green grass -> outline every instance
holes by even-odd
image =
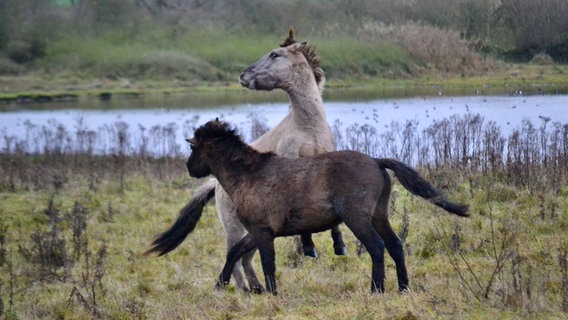
[[[331,78],[354,79],[360,78],[363,76],[372,77],[395,78],[404,78],[410,76],[413,72],[413,67],[416,62],[411,59],[405,50],[393,43],[383,40],[371,42],[367,42],[350,37],[341,37],[332,39],[317,39],[313,41],[316,45],[322,57],[322,68],[329,74]]]
[[[317,260],[296,256],[291,238],[281,238],[276,240],[278,296],[250,296],[230,286],[226,291],[214,291],[213,286],[224,262],[225,248],[222,229],[212,205],[208,205],[196,229],[179,248],[164,257],[140,257],[154,236],[169,227],[199,181],[186,178],[182,159],[165,162],[150,162],[138,169],[125,171],[124,188],[118,178],[120,169],[111,165],[112,159],[100,162],[96,179],[88,172],[71,164],[64,170],[65,180],[52,199],[62,218],[59,228],[67,243],[68,265],[54,269],[60,279],[38,280],[39,265],[23,258],[21,248],[33,248],[33,233],[50,231],[49,218],[44,213],[55,190],[51,187],[26,188],[15,179],[14,189],[2,188],[0,194],[0,216],[4,230],[3,259],[0,268],[1,298],[4,304],[4,317],[8,319],[42,319],[46,318],[89,319],[94,317],[129,319],[165,319],[180,318],[203,319],[346,319],[488,319],[561,319],[567,315],[561,311],[562,296],[560,252],[568,249],[567,226],[568,190],[562,189],[557,198],[544,192],[544,198],[515,186],[497,183],[477,175],[470,176],[476,186],[470,191],[467,181],[461,181],[462,173],[455,173],[449,197],[471,204],[472,217],[468,219],[454,217],[409,194],[395,182],[391,221],[396,231],[403,229],[403,212],[408,213],[407,263],[411,279],[412,293],[397,294],[395,269],[391,257],[386,257],[386,293],[382,295],[369,293],[371,260],[366,253],[359,257],[355,254],[356,243],[351,232],[342,226],[349,252],[345,258],[333,255],[331,236],[327,232],[314,236],[320,256]],[[87,241],[79,259],[71,259],[73,244],[71,219],[75,202],[85,207],[87,225],[83,236]],[[552,202],[557,204],[555,216],[540,219],[541,208]],[[450,246],[451,236],[460,238],[459,251],[451,251]],[[490,286],[491,276],[498,262],[503,265]],[[45,166],[46,172],[57,172],[63,168]],[[262,275],[257,255],[255,259],[256,270]],[[486,286],[490,287],[488,298],[482,298]],[[107,254],[99,258],[103,246]]]
[[[8,102],[29,99],[39,96],[56,99],[62,94],[71,94],[79,97],[99,94],[104,91],[113,94],[132,94],[141,95],[183,93],[190,91],[204,91],[211,86],[215,92],[239,89],[237,77],[243,69],[280,44],[285,34],[285,29],[281,35],[273,34],[247,33],[237,28],[233,30],[211,25],[183,25],[169,26],[147,22],[104,31],[72,32],[59,33],[46,42],[44,55],[27,64],[18,66],[18,72],[7,66],[0,79],[0,101]],[[558,86],[564,92],[568,86],[567,66],[558,64],[550,65],[510,64],[490,59],[485,63],[478,63],[469,70],[444,70],[428,65],[428,53],[421,53],[426,57],[419,59],[411,56],[408,49],[404,47],[388,27],[377,25],[377,30],[365,31],[360,34],[338,33],[314,35],[299,29],[296,34],[298,41],[307,41],[315,46],[322,59],[322,67],[326,72],[329,89],[353,87],[371,89],[443,87],[450,88],[466,88],[466,92],[494,88],[501,92],[509,92],[510,87]],[[418,29],[425,35],[443,41],[443,30],[432,28]],[[0,62],[15,64],[9,59],[0,55]],[[445,47],[453,44],[442,42]]]

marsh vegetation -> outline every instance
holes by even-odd
[[[143,153],[144,141],[131,139],[127,132],[109,133],[112,153],[102,155],[65,147],[66,138],[56,140],[58,128],[46,128],[41,138],[51,142],[38,153],[25,153],[14,147],[0,154],[0,213],[1,217],[0,240],[0,311],[6,319],[43,318],[184,318],[202,319],[236,317],[309,318],[453,318],[458,314],[470,318],[505,317],[562,318],[568,310],[568,240],[565,232],[568,219],[568,125],[544,119],[539,123],[526,122],[507,136],[480,116],[467,115],[448,118],[421,131],[411,122],[392,125],[389,133],[378,135],[371,126],[333,124],[333,130],[339,149],[354,149],[373,155],[387,154],[417,166],[420,172],[454,200],[470,204],[472,217],[466,220],[449,217],[409,194],[395,182],[391,205],[393,226],[404,242],[411,279],[412,293],[398,295],[393,281],[387,281],[387,294],[376,296],[368,293],[368,256],[357,254],[357,243],[350,232],[344,229],[349,255],[336,258],[328,234],[315,236],[321,256],[316,260],[298,256],[291,239],[279,239],[276,243],[280,296],[250,296],[237,290],[214,292],[213,286],[224,260],[223,236],[213,206],[208,206],[197,228],[181,247],[164,258],[140,259],[154,235],[171,223],[199,181],[188,178],[185,166],[185,152],[164,153],[159,158]],[[386,258],[388,279],[396,278],[393,262]],[[261,123],[241,131],[267,130]],[[122,151],[126,148],[140,151],[127,157]]]

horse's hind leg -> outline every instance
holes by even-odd
[[[333,245],[334,247],[334,251],[336,255],[345,255],[347,254],[347,250],[345,244],[343,240],[342,234],[340,230],[339,225],[334,227],[331,230],[331,235],[334,243]]]
[[[250,290],[254,293],[259,294],[263,292],[263,288],[257,276],[252,263],[252,259],[256,251],[254,250],[250,252],[243,255],[240,261],[244,270],[245,275],[248,281]]]
[[[395,262],[397,273],[399,291],[404,292],[409,291],[409,280],[406,267],[403,247],[402,243],[396,234],[392,229],[388,220],[384,219],[375,219],[373,222],[375,228],[384,241],[388,252]]]
[[[235,281],[237,287],[240,288],[246,292],[249,291],[244,278],[243,276],[243,272],[242,261],[240,260],[236,262],[233,270],[232,275]]]
[[[387,250],[394,261],[396,266],[399,291],[403,292],[409,290],[409,282],[402,243],[392,228],[388,219],[389,213],[389,201],[391,189],[391,180],[386,170],[382,170],[382,173],[385,180],[384,187],[377,204],[373,218],[373,226],[385,243]]]
[[[256,246],[256,242],[254,238],[251,234],[247,234],[246,236],[229,249],[224,267],[222,272],[219,277],[216,288],[220,289],[229,284],[232,272],[238,260],[245,254],[253,250]]]
[[[309,233],[305,234],[302,234],[299,238],[301,239],[300,240],[297,244],[297,250],[299,254],[303,253],[306,256],[317,258],[317,252],[315,248],[315,245],[312,238],[312,235]]]
[[[383,293],[384,291],[384,280],[385,276],[384,259],[384,251],[385,245],[379,234],[375,230],[367,217],[361,217],[361,215],[354,214],[350,214],[344,221],[347,226],[365,247],[372,259],[372,276],[371,291]]]
[[[369,226],[368,230],[364,230],[362,233],[356,234],[354,233],[358,239],[362,242],[372,259],[372,276],[371,291],[375,292],[384,293],[384,280],[385,276],[384,257],[384,248],[385,246],[383,241],[378,234],[374,231],[370,225]]]
[[[344,243],[341,231],[340,232],[339,226],[334,226],[331,230],[331,234],[334,244],[333,244],[335,255],[347,255],[347,250]],[[301,251],[298,247],[298,252],[302,252],[306,256],[317,258],[317,252],[315,248],[315,245],[312,238],[312,234],[302,234],[300,238],[301,240]]]

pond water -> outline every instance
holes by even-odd
[[[0,113],[0,138],[29,139],[30,129],[49,125],[53,127],[60,125],[70,132],[75,132],[79,129],[96,131],[119,122],[126,124],[131,131],[145,131],[157,126],[162,127],[168,126],[174,129],[177,143],[183,144],[183,140],[193,127],[216,117],[226,120],[242,128],[250,128],[251,116],[253,114],[270,128],[275,126],[289,110],[285,95],[274,93],[263,93],[257,96],[246,93],[252,100],[226,104],[216,100],[209,105],[201,101],[197,102],[190,97],[181,97],[156,99],[134,98],[113,99],[109,102],[93,99],[90,106],[85,107],[85,102],[67,102],[32,105],[20,105],[15,108],[4,106]],[[379,133],[388,129],[393,122],[404,123],[409,120],[417,121],[419,130],[445,118],[469,113],[481,115],[485,121],[494,121],[505,134],[520,126],[523,120],[528,119],[536,125],[549,118],[554,122],[568,123],[568,95],[557,94],[537,95],[511,94],[507,95],[489,95],[447,96],[400,98],[368,98],[334,99],[327,96],[324,102],[329,124],[339,121],[344,127],[354,124],[374,126]],[[259,102],[257,97],[264,98],[267,102]]]

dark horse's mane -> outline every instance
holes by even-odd
[[[221,139],[226,140],[233,140],[235,143],[240,142],[240,144],[244,144],[238,133],[237,129],[232,129],[228,123],[219,121],[217,118],[216,120],[210,121],[196,130],[194,134],[196,140],[200,143],[207,141],[217,140]]]
[[[302,53],[306,59],[314,73],[316,83],[320,84],[322,79],[325,75],[323,69],[320,68],[321,60],[317,53],[314,46],[307,44],[302,51]],[[294,36],[294,28],[291,26],[288,36],[280,46],[282,47],[286,47],[297,42]]]
[[[276,155],[272,152],[260,152],[254,149],[245,143],[240,136],[236,128],[232,128],[228,123],[220,121],[217,119],[207,123],[199,128],[195,132],[195,141],[198,145],[202,145],[206,144],[211,146],[224,154],[227,159],[231,159],[233,166],[239,167],[247,172],[253,171],[264,165],[269,158]]]

